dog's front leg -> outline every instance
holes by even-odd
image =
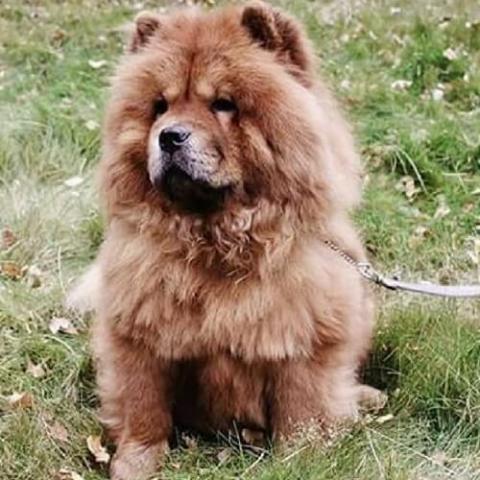
[[[358,415],[359,388],[356,378],[354,366],[339,362],[335,364],[335,352],[333,347],[330,354],[330,363],[313,359],[309,360],[287,361],[278,364],[273,371],[273,388],[271,392],[271,422],[274,438],[281,443],[295,438],[297,433],[300,439],[305,438],[303,430],[307,430],[313,433],[317,430],[321,438],[325,434],[330,434],[332,427],[339,423],[354,420]]]
[[[168,448],[168,441],[172,428],[172,417],[171,412],[173,367],[170,363],[155,357],[147,348],[133,344],[129,341],[117,339],[113,344],[115,348],[115,354],[110,357],[115,360],[115,365],[111,365],[112,373],[117,376],[115,384],[121,389],[121,396],[116,391],[122,414],[122,427],[121,432],[117,439],[117,451],[113,459],[111,467],[111,480],[138,480],[147,477],[156,470],[159,460]]]

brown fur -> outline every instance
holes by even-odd
[[[362,245],[347,215],[360,199],[360,167],[349,129],[326,87],[315,79],[312,49],[298,24],[285,14],[261,3],[213,11],[183,10],[167,16],[140,15],[129,52],[117,70],[106,117],[100,179],[109,228],[97,262],[96,318],[93,333],[103,420],[119,447],[111,469],[113,479],[133,479],[154,469],[156,459],[166,446],[174,424],[192,426],[205,431],[228,430],[234,423],[285,439],[303,424],[314,420],[321,426],[356,416],[363,391],[357,380],[358,369],[367,352],[371,334],[372,307],[365,286],[354,270],[322,243],[326,238],[337,242],[359,260],[365,259]],[[147,167],[149,140],[171,118],[191,122],[208,145],[214,145],[223,155],[206,157],[213,167],[212,182],[231,181],[234,187],[222,210],[205,216],[183,213],[149,182]],[[234,97],[239,111],[231,115],[211,113],[208,104],[219,94]],[[169,111],[158,119],[152,114],[152,105],[161,93],[170,103]]]

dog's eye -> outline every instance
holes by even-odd
[[[218,98],[212,102],[211,107],[214,112],[223,112],[232,113],[237,111],[237,107],[235,103],[231,100],[224,98]]]
[[[160,98],[155,101],[154,106],[154,110],[155,116],[161,115],[165,113],[168,109],[168,103],[164,98]]]

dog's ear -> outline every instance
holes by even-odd
[[[253,40],[265,49],[274,50],[280,45],[280,38],[277,31],[274,10],[269,5],[259,1],[254,1],[246,5],[243,11],[242,20],[242,24],[248,31]]]
[[[135,18],[133,35],[131,37],[129,48],[130,52],[135,52],[147,44],[161,27],[161,19],[160,15],[150,12],[145,11],[138,14],[136,18]]]
[[[260,1],[255,1],[246,5],[243,10],[241,23],[247,30],[252,40],[265,49],[275,52],[280,60],[293,66],[297,69],[306,74],[311,73],[314,58],[309,40],[298,22],[282,11],[275,9],[268,4]]]

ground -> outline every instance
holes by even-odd
[[[5,480],[107,479],[105,464],[97,461],[89,450],[102,431],[94,415],[97,403],[87,342],[88,318],[73,316],[61,306],[66,289],[94,256],[103,234],[95,190],[94,171],[99,155],[99,128],[109,75],[122,48],[126,22],[139,10],[153,5],[146,2],[91,0],[3,0],[0,7],[0,345],[0,477]],[[452,283],[479,281],[480,237],[480,8],[476,0],[351,0],[323,1],[297,0],[283,4],[304,21],[318,52],[323,73],[337,93],[354,126],[366,168],[364,206],[355,214],[376,267],[412,279],[426,279]],[[444,300],[377,291],[378,323],[373,354],[364,375],[368,381],[388,392],[389,400],[383,411],[367,418],[349,433],[323,447],[298,447],[272,455],[238,448],[234,438],[211,443],[191,437],[180,438],[180,447],[170,455],[158,479],[382,479],[480,479],[480,327],[477,300]]]

